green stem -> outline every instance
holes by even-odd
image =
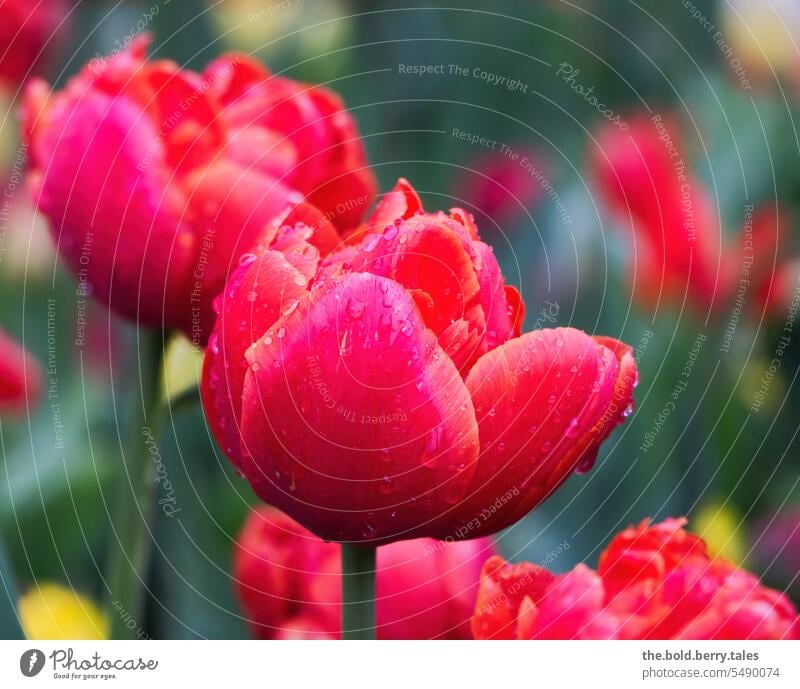
[[[342,570],[342,638],[346,640],[375,639],[375,606],[376,548],[372,546],[341,544]]]
[[[123,459],[111,514],[113,528],[109,556],[108,582],[110,602],[111,639],[134,639],[143,624],[144,596],[143,591],[151,543],[150,529],[154,510],[156,465],[153,459],[159,455],[151,450],[159,435],[162,418],[160,400],[161,367],[164,347],[164,332],[139,330],[137,346],[139,376],[135,399],[131,407],[126,443],[122,449]]]
[[[25,638],[20,622],[16,605],[19,598],[19,594],[16,584],[16,580],[1,534],[0,536],[0,638],[10,640],[20,640]]]

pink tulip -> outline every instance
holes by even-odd
[[[339,230],[355,224],[374,197],[374,184],[354,122],[337,96],[325,89],[274,76],[256,60],[238,54],[224,55],[198,74],[167,60],[147,61],[148,38],[137,38],[124,50],[106,58],[92,60],[61,92],[51,93],[44,81],[31,82],[26,93],[25,128],[30,145],[31,175],[40,210],[49,218],[60,255],[92,293],[118,312],[145,325],[182,329],[198,344],[204,344],[214,317],[212,303],[242,254],[274,246],[279,225],[303,222],[311,228],[308,241],[325,254],[339,245]]]
[[[234,574],[238,594],[255,634],[260,638],[339,638],[341,619],[341,578],[340,549],[337,544],[323,542],[278,510],[265,506],[251,513],[238,539],[234,556]],[[471,637],[469,622],[475,602],[481,563],[495,551],[489,538],[451,544],[426,538],[393,543],[378,550],[376,596],[377,636],[381,639],[465,639]]]

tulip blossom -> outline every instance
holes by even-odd
[[[629,258],[631,283],[635,294],[643,303],[654,307],[664,302],[680,307],[684,300],[701,310],[721,304],[727,296],[730,285],[730,267],[722,255],[721,229],[714,198],[704,185],[690,170],[673,122],[657,117],[649,119],[640,116],[631,120],[626,132],[610,124],[601,130],[591,153],[591,165],[601,200],[621,227],[630,228]]]
[[[543,192],[542,184],[536,175],[541,173],[536,165],[539,156],[533,152],[519,150],[513,158],[503,153],[491,152],[478,157],[469,162],[469,169],[458,177],[458,182],[453,193],[467,200],[476,209],[498,222],[524,214],[537,203]]]
[[[471,216],[458,208],[448,213],[426,213],[410,184],[402,179],[348,246],[321,262],[311,287],[306,279],[315,261],[307,252],[267,252],[247,260],[232,276],[219,301],[219,316],[205,358],[202,391],[207,418],[222,447],[259,496],[326,540],[380,543],[419,537],[467,539],[487,535],[512,524],[549,496],[571,473],[591,469],[600,444],[630,411],[637,370],[629,346],[567,327],[520,334],[524,308],[518,290],[506,285],[491,249],[481,241]],[[288,244],[296,241],[304,226],[282,227]]]
[[[496,556],[485,562],[472,627],[476,639],[672,639],[691,640],[800,639],[800,617],[791,602],[782,594],[761,585],[757,577],[722,559],[709,558],[704,541],[682,528],[686,520],[670,519],[654,525],[645,521],[618,534],[601,555],[597,572],[582,564],[566,574],[555,575],[541,567],[526,563],[511,565]]]
[[[778,322],[787,318],[798,287],[800,275],[800,261],[792,254],[788,215],[782,210],[778,211],[770,207],[757,208],[741,233],[739,254],[741,266],[740,278],[736,298],[749,302],[752,318],[759,319],[763,317]],[[752,296],[746,293],[752,289]]]
[[[728,0],[720,5],[720,34],[725,36],[726,47],[735,58],[730,60],[732,81],[745,90],[751,90],[753,85],[776,86],[780,76],[793,76],[798,68],[797,40],[800,35],[800,6],[793,0],[771,0],[768,7],[752,0]]]
[[[277,509],[265,506],[250,513],[236,544],[233,573],[239,598],[256,636],[266,639],[339,639],[341,623],[341,565],[339,544],[323,542]],[[471,639],[469,620],[474,608],[481,565],[495,550],[489,538],[448,544],[430,539],[396,542],[379,549],[377,559],[377,635],[379,639]]]
[[[70,6],[68,0],[4,0],[0,5],[0,83],[4,82],[14,88],[32,75],[51,51],[66,23]]]
[[[60,254],[86,287],[118,312],[145,325],[181,328],[197,343],[204,343],[213,320],[212,303],[241,255],[261,247],[275,247],[277,227],[285,221],[306,223],[313,231],[308,240],[325,254],[339,244],[338,230],[356,224],[373,197],[374,184],[354,122],[333,92],[272,75],[261,63],[241,55],[224,55],[198,74],[167,60],[147,61],[148,38],[137,38],[123,50],[105,58],[92,60],[62,91],[51,94],[42,80],[30,83],[25,98],[25,132],[30,143],[31,175],[39,207],[49,219]]]
[[[38,403],[43,387],[43,379],[42,372],[38,364],[25,350],[6,334],[0,330],[0,414],[25,414]]]

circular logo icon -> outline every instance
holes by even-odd
[[[45,655],[41,650],[35,649],[31,649],[24,652],[20,659],[20,669],[23,675],[27,677],[33,677],[40,673],[44,666],[45,662]]]

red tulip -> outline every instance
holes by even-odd
[[[234,554],[234,575],[238,595],[256,636],[266,639],[307,638],[330,639],[339,638],[341,621],[341,573],[340,548],[337,544],[325,543],[278,510],[265,506],[250,514],[238,539]],[[381,639],[471,639],[469,620],[474,608],[481,563],[495,550],[489,538],[457,543],[418,539],[393,543],[378,550],[376,584],[377,637]]]
[[[3,0],[0,4],[0,81],[15,87],[34,74],[53,47],[66,24],[70,5],[66,0]]]
[[[750,306],[751,315],[758,320],[762,317],[776,321],[784,321],[788,316],[789,310],[799,285],[800,271],[798,260],[791,255],[790,245],[789,219],[783,210],[777,211],[773,208],[757,208],[753,214],[750,227],[745,227],[740,239],[739,254],[732,256],[734,266],[738,263],[741,267],[737,291],[737,301],[742,300]],[[748,298],[751,289],[753,298]]]
[[[221,446],[262,497],[326,540],[383,543],[422,536],[468,538],[491,534],[517,521],[556,489],[571,473],[590,469],[600,444],[630,411],[637,371],[630,348],[612,339],[591,337],[571,327],[520,334],[523,306],[518,291],[506,286],[491,248],[480,241],[472,219],[466,212],[425,213],[414,190],[403,180],[383,199],[358,242],[329,257],[309,290],[298,269],[270,250],[235,272],[222,296],[219,319],[206,356],[202,387],[205,410]]]
[[[628,130],[623,131],[611,123],[600,131],[591,154],[591,165],[601,198],[620,224],[631,229],[630,262],[630,277],[636,296],[651,307],[666,302],[680,306],[685,299],[701,310],[724,302],[731,284],[730,267],[722,255],[721,228],[714,201],[710,193],[692,171],[679,142],[677,129],[672,121],[640,117],[632,119]]]
[[[42,372],[37,362],[29,354],[4,332],[0,330],[0,414],[25,414],[38,403],[42,393],[43,383]]]
[[[117,311],[146,325],[181,328],[196,341],[204,343],[213,320],[212,303],[241,254],[275,244],[278,225],[292,212],[291,222],[302,221],[312,227],[311,243],[325,253],[339,244],[337,230],[355,223],[374,196],[373,181],[354,122],[334,93],[271,75],[259,62],[241,55],[227,55],[212,63],[201,75],[181,68],[171,61],[146,61],[147,38],[139,38],[114,56],[94,60],[60,92],[51,95],[43,81],[34,82],[27,89],[25,127],[31,146],[32,172],[40,207],[49,218],[62,257],[96,295]]]
[[[537,178],[537,174],[543,174],[539,168],[539,155],[520,146],[518,151],[512,153],[511,157],[500,152],[492,152],[479,156],[469,163],[469,169],[459,176],[454,193],[470,202],[474,208],[498,222],[523,214],[538,201],[543,192],[541,178]]]
[[[704,541],[683,529],[686,520],[669,519],[652,527],[647,520],[618,534],[601,555],[597,573],[583,564],[565,574],[555,575],[533,564],[509,565],[499,557],[490,558],[484,566],[472,627],[475,638],[536,639],[795,639],[800,638],[800,618],[790,601],[779,592],[763,587],[755,576],[723,560],[709,558]]]

